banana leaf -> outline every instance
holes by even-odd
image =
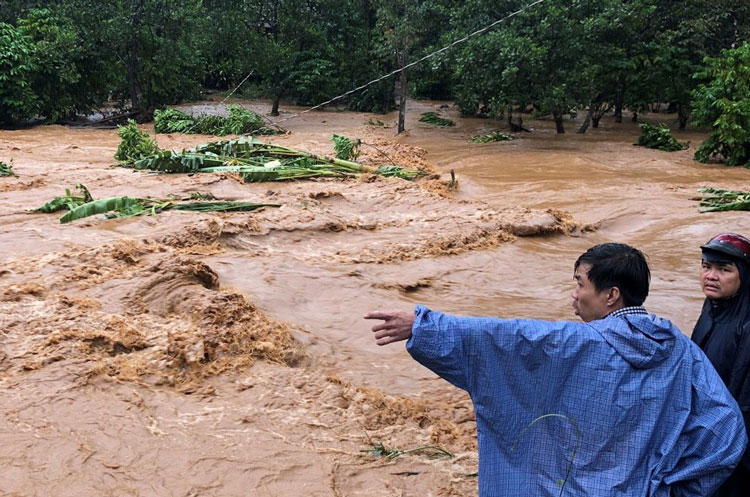
[[[136,161],[134,165],[135,169],[141,170],[145,169],[167,173],[193,173],[204,167],[215,167],[224,165],[225,160],[212,154],[186,153],[176,153],[171,151],[167,151]]]
[[[700,212],[711,212],[737,210],[750,210],[750,192],[706,188],[697,190],[704,195],[700,200]]]
[[[87,217],[99,214],[105,214],[114,211],[124,211],[129,215],[136,215],[144,210],[143,199],[127,197],[111,197],[92,201],[76,207],[72,209],[60,218],[60,222],[63,224]],[[139,211],[137,206],[141,206],[141,210]]]
[[[56,197],[33,211],[38,212],[49,213],[67,209],[67,210],[71,210],[79,206],[92,201],[93,199],[89,191],[84,185],[79,183],[75,188],[81,192],[81,196],[72,195],[70,189],[66,189],[66,195],[63,197]]]

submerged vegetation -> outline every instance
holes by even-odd
[[[750,192],[707,188],[697,190],[703,194],[700,200],[700,212],[729,211],[731,210],[744,211],[750,210]]]
[[[129,197],[125,196],[100,199],[93,199],[85,185],[79,184],[75,188],[81,192],[80,196],[71,195],[70,189],[66,189],[66,195],[62,197],[57,197],[34,210],[34,212],[50,213],[65,210],[69,211],[60,218],[60,222],[64,224],[80,219],[104,213],[109,218],[121,218],[149,214],[154,215],[166,210],[176,210],[200,212],[218,212],[251,211],[264,207],[280,207],[280,204],[271,204],[244,202],[222,201],[195,201],[193,195],[186,199],[160,199]]]
[[[331,139],[334,143],[334,150],[338,159],[349,160],[356,161],[360,153],[361,140],[357,139],[355,140],[342,136],[334,134]]]
[[[155,133],[163,133],[205,134],[218,136],[248,134],[270,135],[284,133],[281,129],[267,125],[261,116],[251,110],[238,105],[227,105],[228,117],[213,115],[205,115],[194,117],[180,110],[171,108],[155,111],[154,117]]]
[[[394,166],[373,167],[342,159],[322,157],[288,147],[264,142],[254,137],[242,137],[237,139],[211,142],[180,152],[166,151],[135,161],[132,166],[136,169],[157,171],[164,173],[208,173],[229,172],[238,174],[247,182],[261,182],[290,180],[321,177],[346,178],[366,173],[412,180],[421,175],[421,171]]]
[[[507,141],[514,140],[515,136],[505,133],[498,131],[500,130],[495,130],[491,132],[486,134],[473,137],[471,141],[474,143],[485,143],[501,141]]]
[[[439,127],[450,127],[455,125],[454,121],[442,117],[435,112],[426,112],[421,115],[420,122],[424,122],[431,125]]]
[[[636,145],[652,149],[656,149],[664,151],[676,151],[685,149],[690,145],[687,143],[680,143],[673,137],[670,128],[665,124],[654,125],[647,123],[640,124],[641,134],[638,139]]]
[[[12,165],[7,164],[1,161],[0,162],[0,177],[5,176],[16,176],[16,175],[12,167]]]
[[[147,134],[139,129],[136,122],[131,119],[125,126],[118,126],[118,136],[122,139],[115,154],[115,158],[123,163],[132,163],[142,158],[150,156],[161,151],[155,141]]]

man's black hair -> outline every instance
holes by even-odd
[[[598,292],[614,287],[619,288],[625,307],[642,305],[648,295],[650,280],[650,271],[646,259],[642,252],[626,244],[612,243],[605,243],[590,248],[575,261],[574,272],[582,264],[590,265],[587,276]]]

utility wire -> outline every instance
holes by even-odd
[[[406,65],[387,74],[346,92],[320,104],[272,123],[275,127],[284,122],[325,106],[331,103],[361,90],[401,72],[424,61],[448,50],[459,44],[468,40],[491,29],[497,25],[546,0],[537,0],[532,3],[496,21],[485,27],[475,31],[459,39],[440,49],[426,55],[417,60]]]

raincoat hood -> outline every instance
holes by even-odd
[[[619,355],[633,367],[639,369],[648,369],[656,367],[665,361],[670,355],[675,347],[677,334],[681,333],[671,322],[653,315],[631,314],[619,317],[610,317],[589,323],[594,328],[601,334],[604,340],[612,346]]]

